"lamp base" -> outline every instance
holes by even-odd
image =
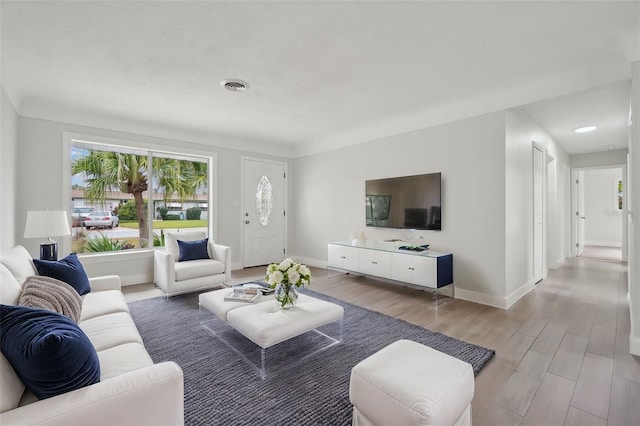
[[[48,239],[40,244],[40,260],[57,261],[58,259],[58,245],[53,239]]]

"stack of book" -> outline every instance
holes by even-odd
[[[260,292],[256,290],[247,292],[244,288],[240,287],[236,287],[231,290],[224,298],[225,301],[233,301],[250,303],[254,303],[260,295]]]
[[[224,298],[225,301],[236,301],[250,303],[254,303],[258,299],[261,294],[270,294],[274,291],[265,283],[246,283],[233,287],[232,289]]]

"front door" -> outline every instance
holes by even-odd
[[[281,261],[285,255],[285,164],[283,163],[244,158],[243,163],[243,192],[242,215],[243,237],[243,266],[248,267],[268,264]]]

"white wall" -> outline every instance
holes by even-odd
[[[186,142],[138,135],[45,120],[23,117],[19,117],[17,164],[17,180],[16,229],[23,229],[27,210],[34,209],[67,209],[70,201],[63,198],[63,173],[69,173],[62,166],[63,156],[71,154],[63,150],[63,132],[77,133],[121,140],[128,140],[172,151],[188,149],[217,154],[217,169],[216,173],[218,229],[213,231],[217,241],[232,247],[232,261],[236,266],[241,264],[241,214],[239,201],[241,197],[241,174],[240,159],[242,155],[279,160],[288,163],[288,159],[268,156],[236,150]],[[112,264],[112,270],[121,274],[126,285],[148,281],[153,279],[152,257],[149,253],[146,258],[141,259],[115,255],[104,255],[102,260]],[[39,241],[31,239],[22,240],[19,234],[17,243],[25,246],[33,256],[38,255]],[[87,260],[85,264],[90,275],[97,275],[105,272],[103,265],[98,271],[98,262]],[[70,247],[70,237],[66,237],[62,242],[68,251]]]
[[[632,85],[631,98],[632,124],[630,128],[629,169],[629,181],[630,191],[629,198],[630,202],[629,207],[630,213],[628,217],[629,252],[628,259],[630,323],[630,353],[640,356],[640,60],[632,63]]]
[[[504,218],[504,112],[499,112],[369,142],[332,151],[299,158],[293,162],[290,200],[293,200],[289,226],[289,241],[290,253],[312,264],[326,265],[327,242],[348,239],[354,231],[365,230],[367,239],[400,238],[429,243],[434,250],[453,253],[456,296],[499,306],[504,304],[505,237]],[[442,231],[406,231],[365,228],[365,180],[431,172],[442,172]]]
[[[553,160],[547,168],[547,177],[556,180],[555,192],[546,185],[548,215],[545,222],[545,244],[548,255],[544,262],[546,267],[556,267],[558,262],[562,262],[570,242],[566,240],[567,230],[570,225],[566,200],[569,184],[566,171],[569,160],[567,153],[553,140],[551,136],[523,111],[513,110],[507,112],[506,119],[505,170],[505,191],[506,195],[505,212],[505,250],[506,256],[505,293],[510,305],[533,288],[533,143],[540,145]],[[556,259],[553,264],[547,259]],[[553,167],[551,173],[548,167]]]
[[[1,103],[0,107],[1,111],[0,158],[0,252],[8,249],[12,247],[16,244],[16,192],[17,170],[16,165],[17,161],[18,137],[17,131],[18,123],[18,117],[14,107],[8,98],[2,86],[0,90]]]
[[[626,163],[628,150],[624,149],[620,150],[605,151],[585,154],[571,155],[570,160],[570,167],[575,168],[601,167],[604,166],[618,166]]]
[[[616,189],[613,184],[623,178],[622,168],[610,168],[608,169],[589,169],[584,171],[585,194],[584,198],[585,208],[585,244],[618,247],[622,247],[622,212],[615,209]]]

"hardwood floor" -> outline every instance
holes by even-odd
[[[472,404],[473,424],[477,426],[526,425],[640,425],[640,358],[629,355],[629,313],[627,297],[627,267],[621,263],[596,261],[586,258],[570,259],[558,270],[550,270],[547,279],[539,283],[534,290],[507,311],[456,299],[434,308],[430,293],[357,276],[313,268],[311,289],[460,339],[497,350],[496,355],[476,378],[475,395]],[[233,271],[234,283],[264,276],[264,267]]]

